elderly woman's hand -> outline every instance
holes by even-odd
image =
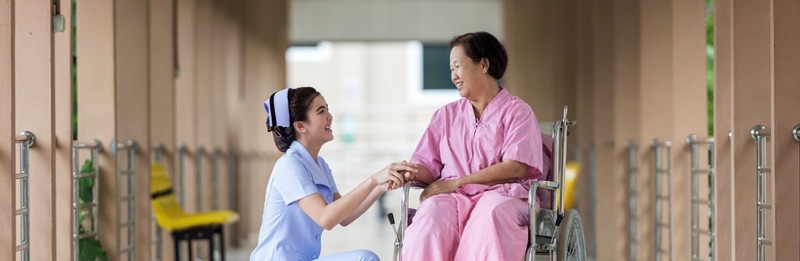
[[[420,196],[420,201],[423,201],[429,197],[440,194],[450,193],[455,192],[459,185],[457,180],[437,180],[425,188]]]

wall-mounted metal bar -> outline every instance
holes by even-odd
[[[128,140],[124,143],[111,143],[116,152],[117,168],[116,174],[117,182],[117,206],[118,228],[117,245],[120,247],[118,256],[126,255],[128,260],[135,260],[135,241],[134,237],[136,229],[134,220],[135,216],[135,188],[134,184],[135,166],[135,155],[138,149],[138,143],[133,140]],[[125,245],[122,244],[122,232],[124,228],[127,233],[127,240]],[[127,208],[126,218],[122,220],[122,208],[123,202]],[[119,151],[123,152],[127,163],[122,165]],[[126,183],[125,190],[123,190],[122,181]]]
[[[219,192],[218,190],[219,186],[217,186],[219,178],[219,162],[223,155],[223,151],[218,147],[214,147],[211,158],[211,181],[212,187],[211,194],[212,192],[211,200],[212,198],[211,206],[212,204],[212,209],[217,210],[219,209],[218,199],[219,197]]]
[[[196,174],[195,183],[195,195],[196,211],[198,212],[202,211],[202,193],[203,189],[202,184],[203,163],[203,159],[206,155],[206,151],[203,146],[199,146],[196,150],[195,157],[195,176]]]
[[[636,229],[638,221],[637,212],[637,205],[636,201],[637,195],[637,177],[638,170],[637,157],[638,157],[636,144],[632,141],[628,141],[626,146],[628,153],[628,164],[629,186],[629,260],[636,260],[637,254],[638,241],[636,236],[637,234]]]
[[[73,228],[72,236],[73,244],[73,260],[79,260],[79,245],[80,239],[91,237],[98,239],[99,233],[99,172],[99,160],[98,155],[102,150],[102,143],[96,139],[90,142],[73,142],[72,153],[72,163],[73,167],[72,176],[72,200]],[[87,203],[80,199],[80,181],[89,179],[92,184],[91,200]],[[88,149],[90,153],[89,159],[92,165],[92,169],[90,173],[82,173],[82,166],[80,163],[80,151]],[[91,223],[91,230],[86,229],[80,231],[80,220],[81,212],[84,212],[84,217],[90,217]]]
[[[19,146],[19,170],[15,175],[15,180],[19,180],[19,186],[20,190],[18,199],[19,207],[15,209],[15,215],[20,216],[19,221],[20,233],[20,243],[15,247],[15,251],[19,253],[19,261],[30,261],[30,232],[29,179],[29,151],[35,144],[36,139],[34,134],[29,131],[24,131],[15,136],[15,141]],[[16,235],[10,235],[13,237]]]
[[[662,254],[667,254],[670,261],[672,260],[672,232],[671,228],[672,222],[671,176],[672,172],[671,141],[660,142],[658,139],[653,139],[651,146],[654,156],[654,167],[656,186],[655,200],[656,204],[655,229],[655,251],[656,261],[662,260]],[[668,203],[668,211],[667,213],[668,219],[665,223],[661,221],[664,201]],[[662,230],[667,229],[668,240],[667,249],[664,249],[662,245]],[[667,188],[668,194],[664,196],[663,189],[663,179],[667,178]]]
[[[184,198],[185,198],[185,188],[184,184],[185,170],[185,158],[189,151],[185,143],[178,146],[177,160],[178,162],[178,172],[176,176],[173,181],[174,183],[178,184],[178,188],[177,199],[181,207],[185,208]]]
[[[151,218],[153,223],[155,227],[155,234],[152,239],[152,243],[154,247],[154,261],[161,261],[163,257],[162,240],[161,236],[162,232],[161,227],[157,224],[154,213],[152,213]],[[153,152],[154,162],[158,163],[162,163],[163,156],[166,151],[166,146],[160,142],[156,142],[153,147]]]
[[[799,143],[800,143],[800,123],[793,128],[792,133],[793,138]]]
[[[766,211],[772,208],[771,204],[767,201],[767,184],[766,175],[772,171],[767,164],[767,141],[770,136],[770,130],[763,125],[760,124],[755,126],[751,130],[751,136],[756,143],[756,163],[757,185],[757,260],[761,261],[766,260],[766,246],[773,243],[767,239],[766,232]]]
[[[713,221],[715,205],[714,196],[714,189],[715,169],[713,164],[714,154],[714,139],[710,138],[703,140],[699,140],[695,134],[691,134],[686,138],[686,142],[690,149],[691,155],[690,164],[691,186],[691,236],[692,244],[691,251],[693,261],[701,260],[699,252],[699,234],[704,233],[709,236],[709,249],[708,260],[713,261],[714,244],[715,240],[714,219]],[[709,222],[709,226],[706,230],[699,227],[699,204],[704,204],[708,206]],[[708,187],[708,194],[704,195],[702,200],[699,194],[699,177],[707,173]],[[703,169],[699,167],[700,162],[699,158],[701,155],[699,145],[706,145],[708,153],[704,155],[707,159],[708,163],[707,168]]]
[[[586,156],[589,196],[590,201],[588,206],[590,219],[588,224],[595,224],[596,216],[596,183],[596,155],[593,143],[589,142],[586,147]],[[591,225],[586,227],[588,240],[586,240],[587,244],[587,257],[595,257],[596,253],[595,232],[596,231],[595,226]]]

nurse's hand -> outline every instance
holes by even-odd
[[[417,168],[416,164],[414,164],[403,161],[404,162],[398,162],[392,163],[387,166],[383,169],[376,173],[370,177],[379,185],[384,185],[390,183],[386,188],[394,189],[403,186],[403,175],[400,173],[409,172],[417,172]]]
[[[425,188],[420,196],[420,201],[423,201],[429,197],[440,194],[443,194],[455,192],[459,185],[456,179],[452,180],[438,180],[432,183]]]

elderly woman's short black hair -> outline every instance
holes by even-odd
[[[467,33],[453,38],[450,43],[449,46],[451,50],[456,46],[461,46],[464,50],[467,56],[471,58],[472,61],[476,63],[485,58],[488,61],[489,65],[488,73],[494,78],[500,80],[504,74],[508,61],[507,53],[504,47],[499,41],[498,39],[489,33],[481,31],[479,32]]]

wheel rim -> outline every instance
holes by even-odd
[[[586,255],[584,243],[585,241],[583,236],[581,224],[577,218],[571,218],[569,221],[570,223],[568,227],[569,229],[567,235],[568,242],[566,242],[566,260],[585,260]]]

